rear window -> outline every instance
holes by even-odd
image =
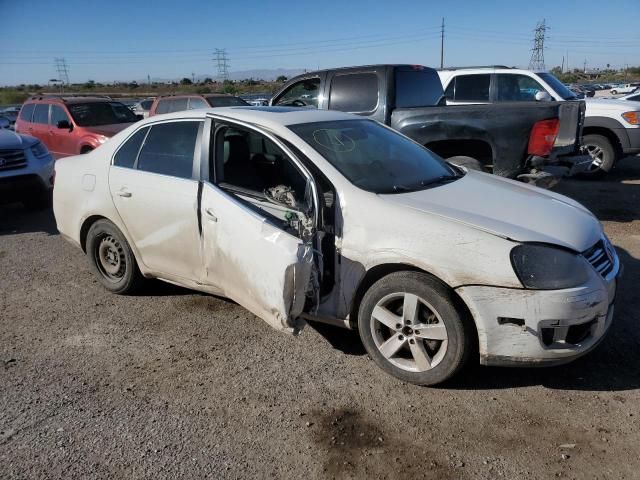
[[[48,119],[49,105],[47,104],[36,104],[33,117],[33,123],[44,124],[48,124],[49,118]]]
[[[208,97],[207,100],[211,107],[217,107],[240,106],[245,106],[250,105],[240,98],[231,96],[222,96],[220,97]]]
[[[443,96],[443,89],[437,71],[419,66],[414,67],[400,67],[396,68],[395,76],[396,88],[396,108],[408,108],[434,106],[438,105]]]
[[[182,111],[187,110],[188,98],[184,97],[186,98],[178,98],[174,99],[170,108],[170,112]]]
[[[156,109],[156,113],[159,114],[169,113],[171,110],[170,109],[172,101],[173,100],[166,99],[162,99],[164,100],[159,100]]]
[[[379,88],[377,75],[373,72],[369,73],[365,73],[343,74],[334,76],[331,85],[329,105],[329,109],[347,112],[370,112],[376,109],[378,102],[378,96]]]
[[[94,126],[136,122],[138,119],[134,113],[124,104],[117,102],[90,102],[86,103],[79,103],[67,104],[68,109],[76,124],[80,126]]]
[[[33,104],[24,104],[20,112],[20,119],[27,122],[31,122],[34,109],[35,105]]]

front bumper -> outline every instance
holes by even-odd
[[[480,356],[480,362],[485,365],[518,366],[552,365],[569,362],[591,351],[605,336],[612,323],[616,288],[621,269],[616,257],[616,268],[605,280],[594,269],[587,284],[577,288],[558,290],[533,290],[480,286],[466,286],[455,289],[468,307],[475,321],[478,333]]]
[[[49,192],[53,189],[54,171],[54,158],[49,154],[39,158],[34,157],[28,148],[25,153],[26,160],[26,164],[22,165],[17,168],[0,169],[0,200],[5,201],[18,201],[23,200],[32,196]]]

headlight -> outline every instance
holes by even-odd
[[[631,112],[626,112],[622,114],[622,116],[629,124],[636,125],[640,125],[640,112],[636,111],[629,111]]]
[[[44,144],[40,142],[37,142],[37,143],[30,147],[32,152],[35,157],[40,158],[41,158],[49,154],[48,150]]]
[[[511,261],[516,274],[525,288],[546,290],[572,288],[583,284],[589,279],[589,264],[582,256],[559,248],[540,244],[523,244],[511,249]]]

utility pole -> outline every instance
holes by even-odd
[[[195,84],[195,73],[193,72],[191,73],[192,79],[192,83]]]
[[[228,68],[229,70],[229,64],[226,49],[219,49],[215,48],[215,56],[214,60],[217,62],[218,77],[223,80],[228,80],[229,76]]]
[[[569,56],[568,49],[566,53],[567,63],[567,72],[570,73],[569,60]]]
[[[562,59],[561,72],[564,73],[564,68],[565,58],[563,55]]]
[[[534,41],[534,45],[532,49],[532,53],[529,65],[530,70],[545,70],[544,51],[544,43],[546,30],[550,28],[546,26],[546,21],[544,18],[543,21],[538,23],[534,31],[535,32]]]
[[[440,69],[444,68],[444,40],[445,24],[445,20],[443,16],[442,18],[441,33],[441,46],[440,65]]]
[[[149,74],[147,75],[148,85],[151,85],[150,76]]]
[[[58,76],[59,81],[60,79],[60,85],[61,93],[65,92],[64,91],[64,85],[69,85],[69,78],[68,73],[69,69],[65,58],[54,58],[54,63]]]
[[[587,67],[587,60],[585,59],[583,63],[583,73],[585,73],[586,75]]]

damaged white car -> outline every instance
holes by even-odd
[[[480,363],[494,365],[554,364],[571,360],[595,348],[611,324],[620,261],[596,218],[580,204],[560,195],[487,174],[454,168],[415,142],[374,121],[339,112],[273,107],[237,107],[188,111],[152,117],[128,128],[91,153],[57,161],[54,209],[59,232],[84,250],[96,275],[105,288],[120,294],[133,291],[144,279],[153,277],[198,290],[231,298],[279,330],[297,334],[309,319],[358,329],[367,352],[382,369],[403,380],[424,385],[440,383],[455,374],[469,357],[479,355]]]

